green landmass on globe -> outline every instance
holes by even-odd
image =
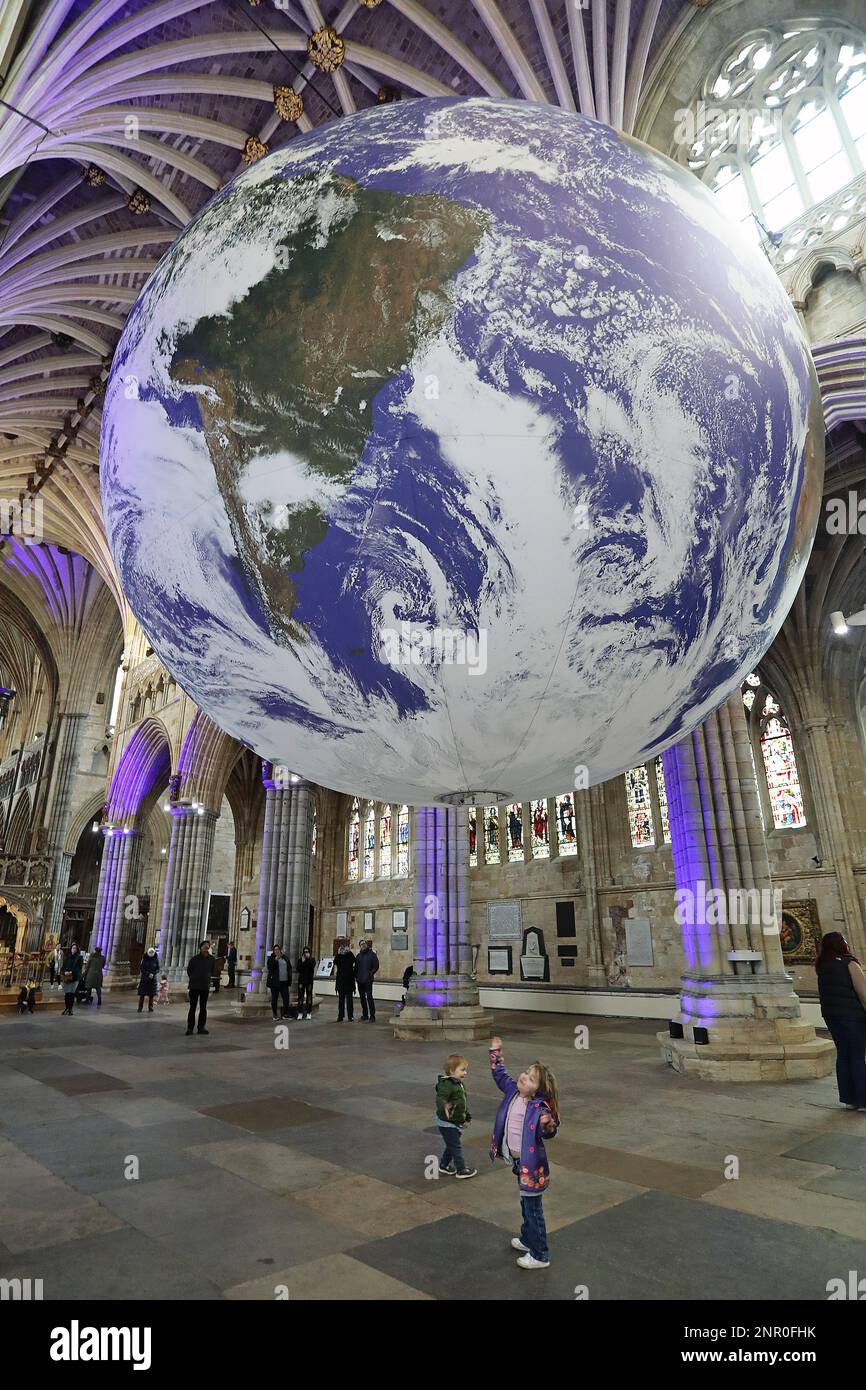
[[[304,631],[292,618],[296,599],[295,577],[303,568],[305,554],[324,539],[329,526],[317,503],[280,507],[280,497],[253,513],[240,485],[252,459],[288,451],[302,459],[310,471],[344,486],[350,481],[372,429],[372,399],[384,381],[404,368],[419,346],[439,333],[453,309],[448,283],[478,246],[487,225],[486,215],[440,195],[409,195],[362,187],[349,177],[303,173],[295,181],[299,199],[313,193],[310,215],[280,242],[274,268],[232,305],[230,314],[203,317],[178,337],[169,374],[178,385],[208,387],[198,395],[202,427],[242,565],[270,619],[274,637],[303,643]],[[344,215],[322,236],[322,213],[334,199]],[[279,505],[279,525],[267,517]],[[267,182],[257,191],[267,196]],[[275,466],[275,483],[283,470]]]

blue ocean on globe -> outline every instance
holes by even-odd
[[[130,315],[114,360],[103,413],[101,485],[111,548],[128,601],[162,661],[213,720],[255,751],[331,788],[414,805],[554,795],[574,785],[576,765],[590,783],[602,781],[679,741],[734,689],[776,635],[804,573],[820,504],[824,444],[818,390],[807,345],[784,289],[756,246],[722,216],[705,187],[669,160],[606,126],[548,106],[520,101],[421,99],[389,104],[319,127],[258,162],[217,193],[165,254]]]

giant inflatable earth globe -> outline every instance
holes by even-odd
[[[102,494],[110,544],[126,596],[161,660],[206,713],[256,752],[330,788],[413,804],[534,798],[606,779],[681,739],[727,696],[766,650],[793,600],[811,548],[821,491],[823,428],[811,357],[784,289],[760,252],[718,210],[709,191],[669,160],[602,124],[527,101],[419,99],[375,108],[318,128],[258,162],[217,193],[164,256],[129,317],[113,363],[102,424]]]

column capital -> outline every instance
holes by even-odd
[[[798,735],[813,732],[817,730],[827,730],[831,722],[829,716],[806,718],[798,724],[793,725],[793,732]]]

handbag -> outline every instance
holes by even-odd
[[[62,974],[62,978],[64,982],[70,982],[73,977],[71,971],[64,971]]]

